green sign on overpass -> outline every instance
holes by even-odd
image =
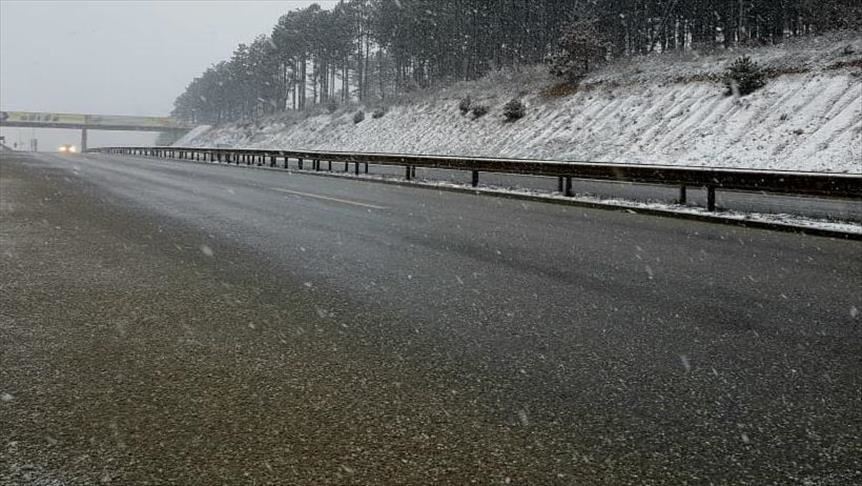
[[[75,129],[82,129],[81,148],[82,152],[87,149],[87,130],[140,131],[167,132],[185,132],[195,127],[169,117],[158,117],[61,113],[39,112],[0,111],[0,127],[52,128]]]
[[[150,117],[140,116],[106,115],[36,112],[0,111],[0,126],[15,127],[58,128],[110,130],[147,131],[187,131],[194,127],[169,117]]]

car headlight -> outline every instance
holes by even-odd
[[[60,146],[58,149],[59,152],[67,152],[68,148],[65,146]]]
[[[75,146],[70,146],[68,150],[69,152],[73,153],[77,152],[77,150]]]

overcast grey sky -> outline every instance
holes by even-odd
[[[164,116],[169,114],[174,99],[192,78],[212,64],[229,56],[238,43],[251,41],[259,33],[269,34],[280,15],[316,2],[329,9],[336,1],[290,1],[286,0],[252,1],[157,0],[147,1],[110,0],[94,1],[0,0],[0,109],[14,111],[33,111]],[[8,140],[29,139],[33,134],[40,139],[40,150],[51,149],[62,143],[78,143],[79,133],[65,130],[24,130],[2,129]],[[90,145],[152,142],[153,134],[127,134],[123,132],[90,132]]]

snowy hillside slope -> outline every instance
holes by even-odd
[[[424,92],[389,108],[384,117],[353,124],[353,115],[357,109],[373,110],[375,106],[351,107],[328,114],[282,117],[203,130],[181,141],[184,145],[445,154],[550,159],[845,172],[862,173],[862,33],[800,40],[785,46],[715,53],[653,56],[610,65],[592,74],[576,91],[559,94],[550,89],[556,81],[537,68],[518,72],[496,72],[481,80]],[[711,80],[740,54],[747,54],[774,73],[765,88],[743,98],[725,96],[721,84]],[[527,117],[513,123],[503,122],[502,105],[517,95],[527,104]],[[490,108],[489,114],[475,120],[460,113],[457,102],[466,95]]]

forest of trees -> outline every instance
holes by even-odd
[[[573,26],[590,26],[575,36],[579,41],[596,42],[600,57],[611,58],[675,50],[719,48],[780,42],[784,38],[841,29],[859,29],[862,24],[862,0],[343,0],[329,11],[317,5],[288,12],[277,21],[271,33],[238,46],[230,58],[212,66],[192,81],[175,102],[174,116],[188,121],[211,124],[252,118],[288,110],[303,110],[319,104],[332,108],[349,101],[374,102],[405,92],[446,82],[475,79],[494,69],[543,63],[559,55],[561,38],[571,39]]]

